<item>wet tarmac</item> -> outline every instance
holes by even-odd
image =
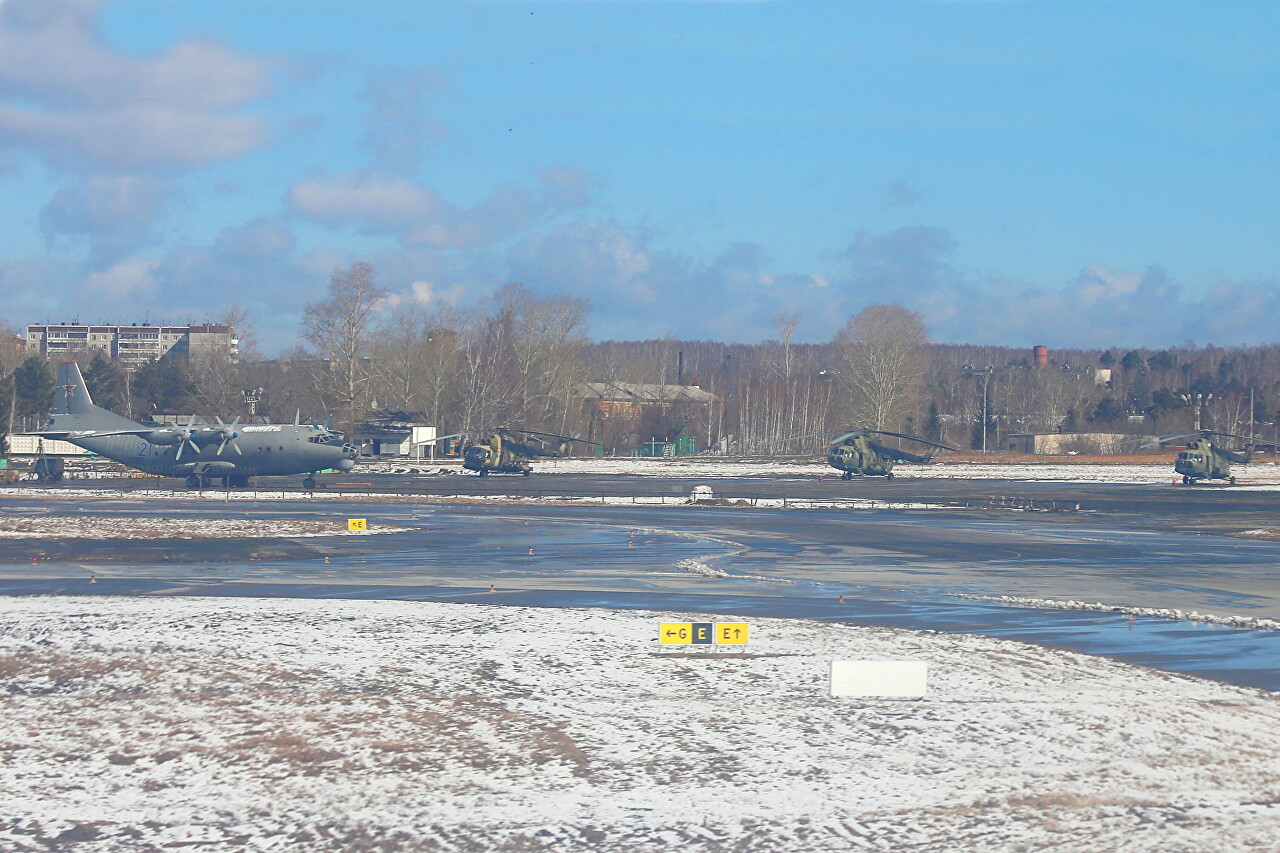
[[[0,572],[0,594],[209,595],[416,599],[544,606],[635,608],[800,618],[1001,636],[1256,686],[1280,690],[1280,634],[1114,614],[1019,607],[953,598],[951,593],[1008,594],[1280,618],[1280,545],[1161,528],[1177,509],[1163,494],[1149,498],[1162,512],[1145,519],[1141,512],[1025,511],[972,508],[990,483],[928,490],[955,505],[946,510],[763,510],[751,508],[574,506],[458,506],[288,501],[231,505],[195,501],[62,500],[1,496],[0,512],[218,517],[249,512],[258,517],[364,517],[413,528],[410,533],[338,538],[168,542],[71,542],[6,540]],[[1276,501],[1268,494],[1236,499],[1243,506],[1201,510],[1212,524],[1245,524]],[[1042,486],[1040,501],[1085,501],[1095,489],[1059,484],[1020,484]],[[690,559],[730,576],[706,578],[675,566]],[[635,484],[657,490],[689,487],[685,481]],[[791,482],[752,482],[775,493],[789,489]],[[1221,497],[1190,497],[1198,508]],[[34,566],[26,556],[44,550]]]

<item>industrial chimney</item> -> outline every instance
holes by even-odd
[[[1040,368],[1048,366],[1048,347],[1044,345],[1036,345],[1033,349],[1034,366]]]

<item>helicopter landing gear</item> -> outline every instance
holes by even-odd
[[[313,490],[316,486],[316,481],[314,477],[309,475],[303,480],[302,484],[303,488],[309,490]]]

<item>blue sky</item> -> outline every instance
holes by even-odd
[[[898,0],[819,2],[502,1],[412,2],[109,0],[0,0],[0,320],[203,320],[236,304],[249,309],[268,352],[292,343],[302,306],[319,298],[334,267],[370,259],[382,285],[403,299],[444,299],[468,307],[508,282],[590,298],[595,338],[678,336],[745,341],[769,338],[776,315],[801,312],[800,338],[826,340],[862,305],[894,300],[923,313],[936,340],[1062,346],[1260,343],[1274,340],[1280,305],[1276,199],[1280,197],[1280,5],[1269,3]]]

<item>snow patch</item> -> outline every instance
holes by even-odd
[[[0,538],[75,539],[118,539],[129,540],[184,539],[290,538],[379,534],[410,532],[413,528],[371,523],[366,531],[349,531],[344,520],[238,518],[234,519],[114,516],[100,515],[54,516],[46,515],[34,516],[0,515]]]
[[[703,562],[693,559],[683,559],[678,561],[674,564],[676,568],[686,572],[712,578],[725,578],[730,577],[729,573],[721,569],[715,568]]]
[[[81,837],[97,850],[137,850],[200,845],[216,849],[511,849],[573,851],[958,850],[1271,850],[1280,830],[1280,696],[996,638],[744,617],[382,601],[71,598],[0,598],[0,709],[6,722],[0,761],[0,849],[59,850]],[[826,695],[832,660],[925,660],[930,672],[929,695],[922,701],[845,700]],[[743,652],[698,655],[657,645],[659,622],[750,621],[752,642]]]
[[[1101,612],[1221,625],[1242,629],[1280,631],[1280,620],[1230,615],[1221,616],[1177,609],[1136,607],[1123,605],[1113,605],[1072,600],[1057,600],[1003,595],[997,596],[960,593],[946,593],[952,597],[969,600],[999,603],[1032,608]]]

